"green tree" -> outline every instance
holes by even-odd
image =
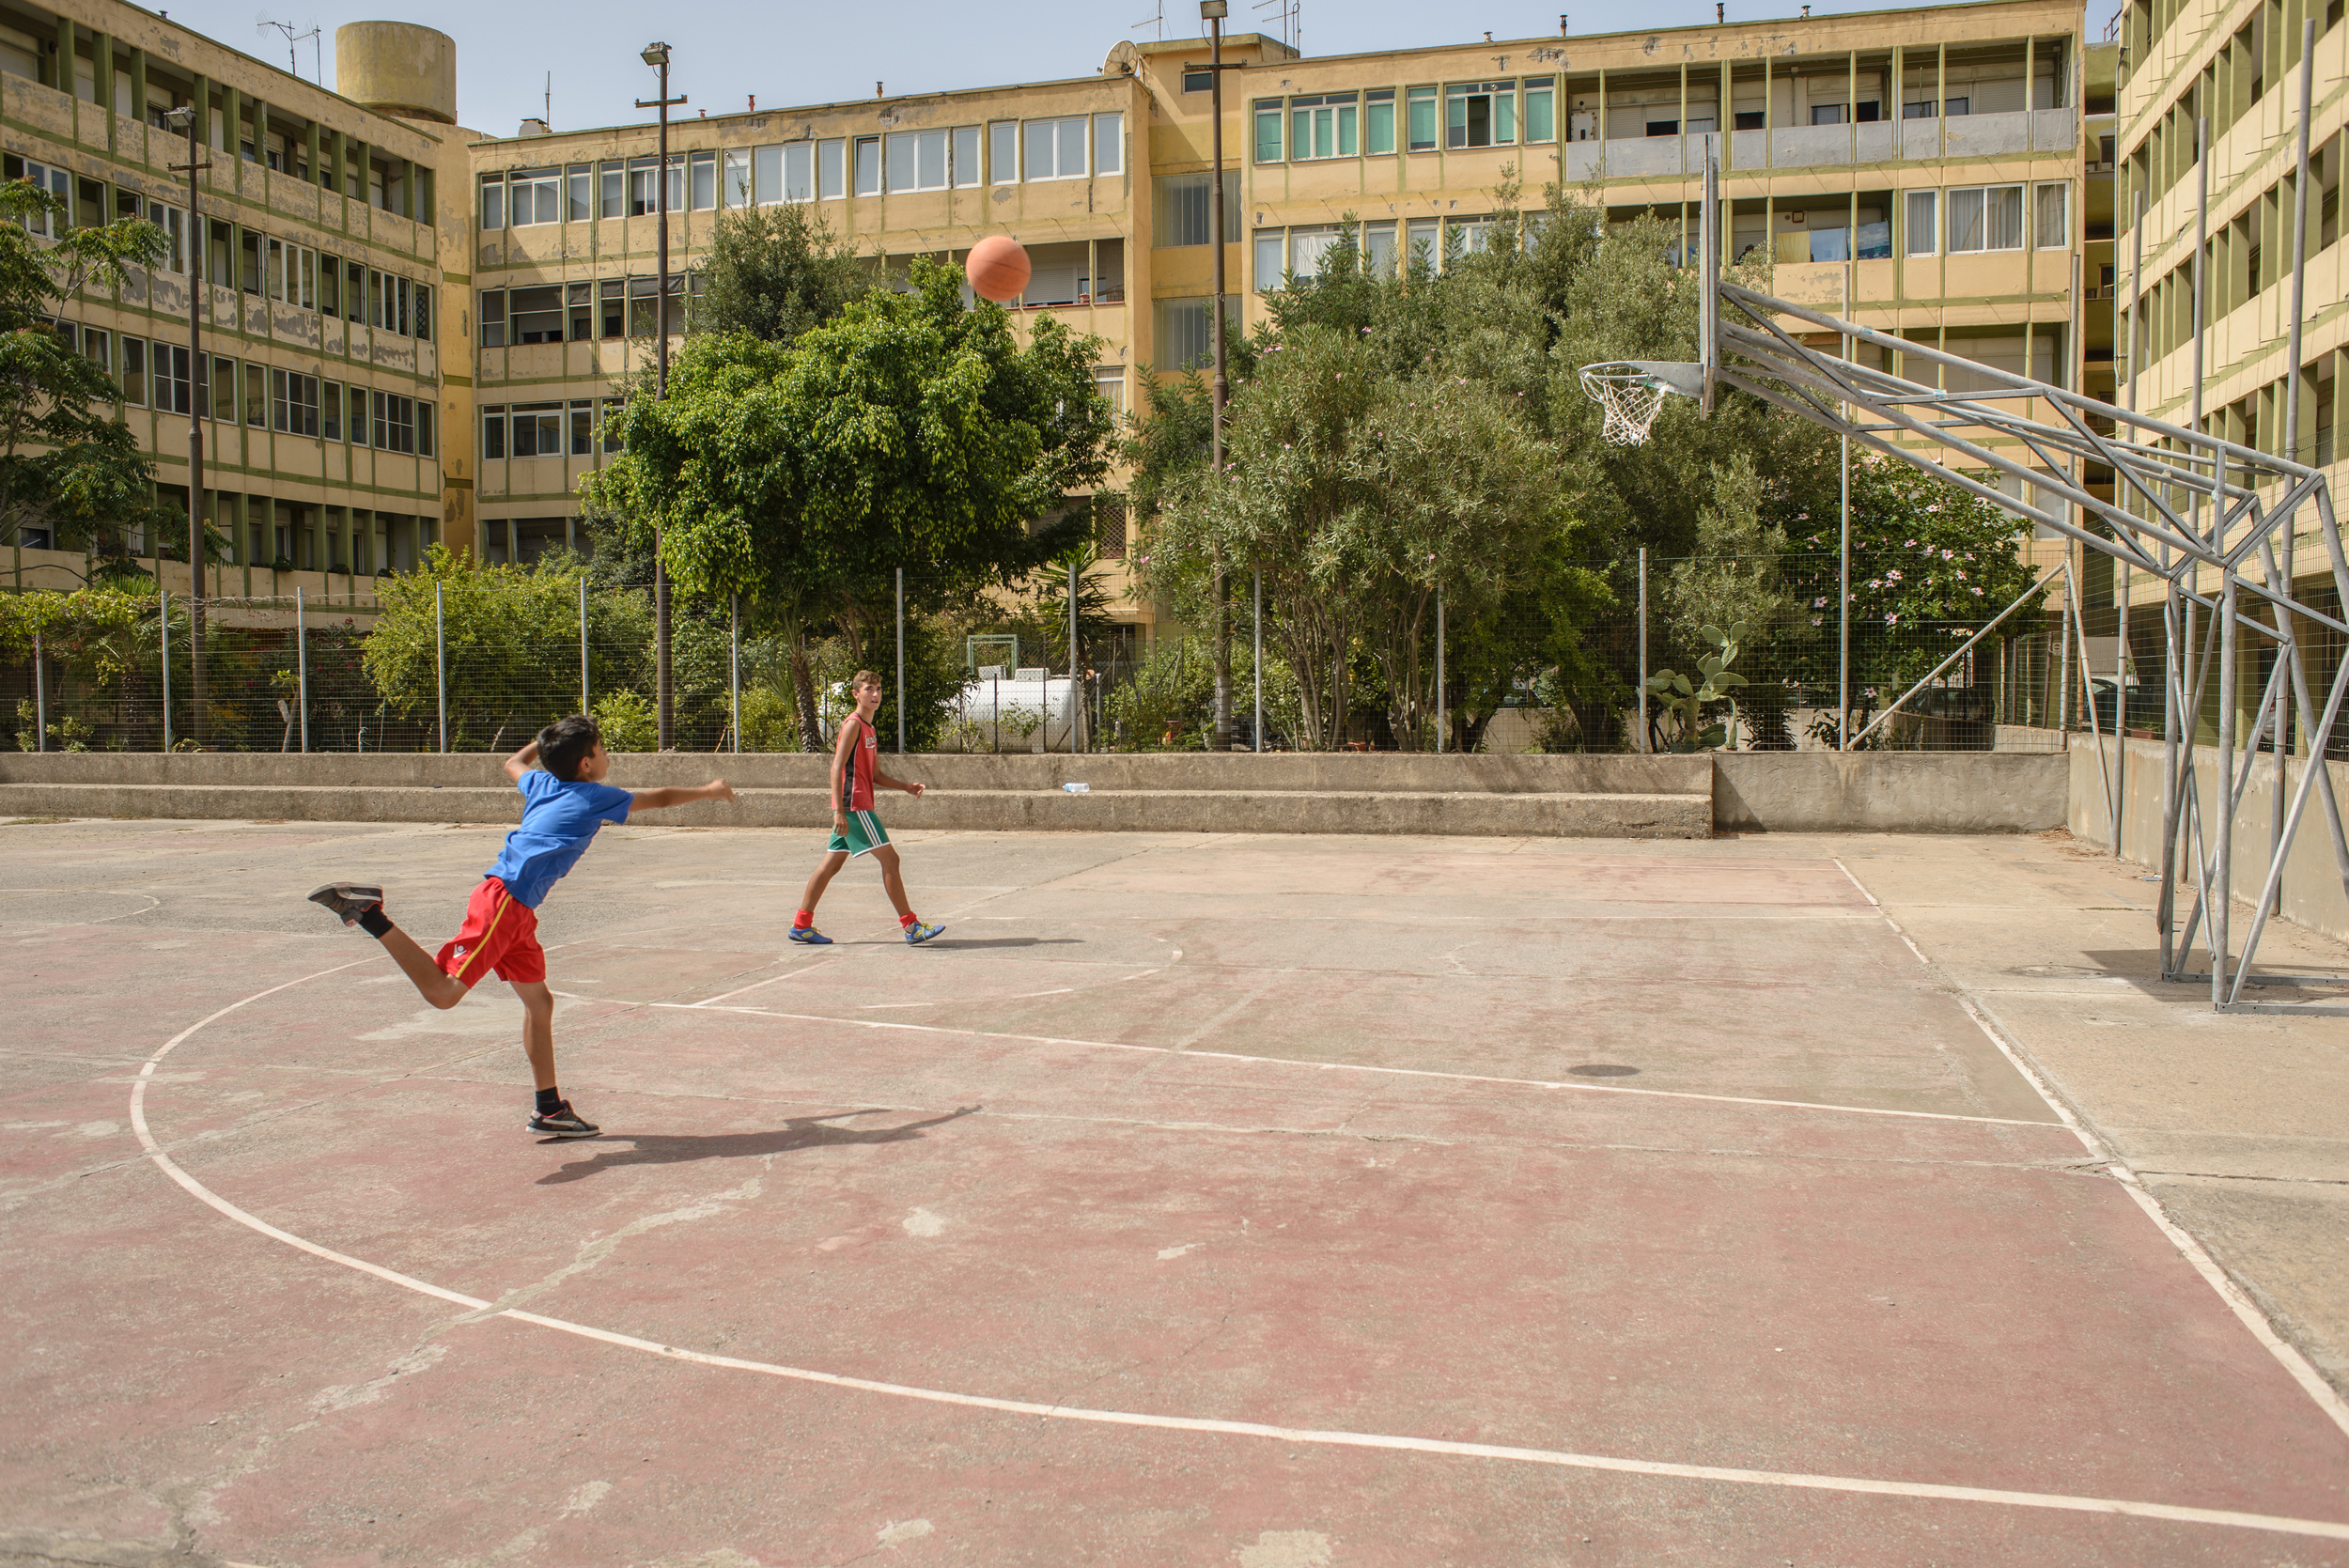
[[[159,226],[129,218],[101,226],[67,228],[67,203],[23,179],[0,184],[0,535],[20,547],[26,529],[46,529],[60,545],[85,546],[132,522],[156,520],[150,461],[116,411],[120,393],[107,371],[81,354],[56,331],[56,318],[87,289],[113,290],[132,268],[152,268],[167,253],[167,241]],[[26,223],[60,230],[54,244],[37,245]]]
[[[835,238],[825,220],[805,204],[785,204],[727,210],[722,214],[704,272],[704,288],[696,305],[694,330],[720,334],[744,332],[763,341],[788,346],[808,330],[832,320],[872,287],[871,274],[846,241]]]
[[[618,416],[626,451],[583,487],[592,504],[642,536],[657,528],[664,559],[679,588],[719,600],[738,593],[750,622],[786,636],[806,745],[820,746],[806,641],[818,626],[838,626],[861,650],[874,647],[889,617],[897,568],[930,584],[1016,582],[1082,532],[1070,500],[1106,474],[1112,415],[1091,380],[1098,345],[1041,316],[1022,349],[1000,305],[962,306],[956,272],[917,259],[907,292],[874,291],[851,303],[837,320],[807,330],[788,348],[739,333],[690,340],[673,370],[666,402],[635,395]]]

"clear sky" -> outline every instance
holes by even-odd
[[[319,11],[295,0],[253,9],[244,0],[182,0],[167,7],[173,19],[277,64],[288,58],[284,35],[257,23],[263,18],[320,29],[320,38],[297,45],[300,75],[334,85],[334,28],[350,20],[391,18],[438,28],[458,40],[460,121],[487,134],[512,136],[523,117],[543,115],[551,71],[552,123],[558,131],[632,122],[650,116],[632,101],[653,96],[654,74],[638,54],[656,35],[673,46],[672,90],[691,97],[680,116],[742,111],[753,94],[770,109],[864,98],[882,81],[893,95],[1094,74],[1117,40],[1203,38],[1195,0],[1164,0],[1162,33],[1159,0],[1020,0],[999,5],[899,0],[782,8],[734,0],[648,6],[582,0],[562,4],[433,0]],[[1478,41],[1487,29],[1500,39],[1556,36],[1560,13],[1514,0],[1480,0],[1431,8],[1420,0],[1297,0],[1304,52],[1315,55]],[[1572,33],[1588,34],[1710,23],[1712,0],[1585,0],[1568,6]],[[1281,35],[1280,0],[1254,10],[1250,0],[1231,0],[1230,29]],[[1732,22],[1796,15],[1797,4],[1754,8],[1731,2]],[[1831,0],[1813,6],[1813,15],[1903,7]],[[2098,36],[2117,0],[2093,0],[2088,23]]]

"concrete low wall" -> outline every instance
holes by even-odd
[[[1798,752],[1791,753],[1721,753],[1712,755],[1714,825],[1718,831],[1812,831],[1996,832],[2042,831],[2063,826],[2066,796],[2066,759],[2063,753]]]
[[[2103,741],[2104,768],[2100,773],[2096,743],[2077,736],[2068,771],[2067,825],[2077,838],[2108,848],[2112,846],[2111,815],[2105,791],[2111,781],[2119,784],[2121,858],[2154,868],[2162,861],[2164,743],[2155,740]],[[2320,796],[2312,796],[2287,856],[2279,912],[2296,924],[2338,938],[2349,939],[2349,894]],[[2277,758],[2263,753],[2252,758],[2249,783],[2234,822],[2232,888],[2235,897],[2248,903],[2258,900],[2268,869]],[[2213,747],[2198,747],[2195,761],[2200,804],[2209,815],[2217,812],[2222,755]],[[2306,758],[2287,758],[2284,767],[2287,809],[2308,765]],[[2349,803],[2349,764],[2326,763],[2338,799]],[[2191,852],[2181,857],[2182,872],[2191,876]]]

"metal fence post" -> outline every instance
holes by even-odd
[[[1435,658],[1436,712],[1436,753],[1442,755],[1446,748],[1445,722],[1446,718],[1446,696],[1444,688],[1446,627],[1443,588],[1439,584],[1437,592],[1437,620]]]
[[[446,673],[444,622],[444,585],[436,581],[435,588],[436,672],[437,689],[439,749],[444,755],[448,750],[448,731],[446,703]]]
[[[169,672],[168,594],[161,585],[159,573],[159,629],[162,661],[161,666],[162,689],[162,749],[166,755],[171,752],[173,741],[171,723],[171,698]]]
[[[1067,567],[1069,602],[1068,609],[1070,649],[1070,684],[1067,737],[1070,753],[1074,755],[1080,751],[1078,729],[1081,717],[1081,706],[1078,695],[1081,684],[1081,664],[1079,645],[1078,571],[1073,556]]]
[[[44,659],[41,633],[36,629],[33,638],[33,655],[36,705],[36,752],[46,752],[46,705]]]
[[[1640,547],[1638,553],[1638,722],[1635,750],[1643,754],[1650,751],[1649,729],[1647,721],[1648,638],[1647,548]]]
[[[1263,650],[1262,623],[1263,593],[1261,567],[1253,570],[1252,640],[1253,644],[1253,750],[1260,754],[1264,750]]]
[[[740,699],[739,593],[730,597],[730,641],[729,644],[730,703],[730,729],[732,737],[732,752],[739,754],[741,749],[739,705]]]
[[[904,575],[903,567],[895,568],[895,624],[896,752],[902,755],[906,748],[906,705]]]
[[[296,595],[296,616],[295,636],[297,650],[297,698],[302,753],[306,754],[308,751],[307,683],[306,671],[306,618],[303,590],[298,585]]]
[[[583,572],[579,582],[580,682],[581,701],[581,714],[591,712],[591,698],[589,666],[589,621],[587,580]]]

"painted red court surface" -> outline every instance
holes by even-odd
[[[2349,1438],[1825,846],[960,835],[906,846],[917,906],[947,937],[908,951],[868,876],[844,877],[824,914],[840,945],[811,953],[780,942],[813,840],[790,833],[613,832],[543,909],[565,1089],[605,1135],[564,1145],[529,1138],[516,1002],[494,982],[452,1014],[426,1009],[376,948],[300,902],[317,881],[361,872],[387,882],[392,914],[430,945],[456,916],[495,835],[484,831],[83,825],[12,830],[0,1224],[13,1281],[0,1339],[0,1525],[85,1542],[170,1544],[241,1563],[1166,1563],[1321,1568],[1363,1564],[2349,1564]]]

